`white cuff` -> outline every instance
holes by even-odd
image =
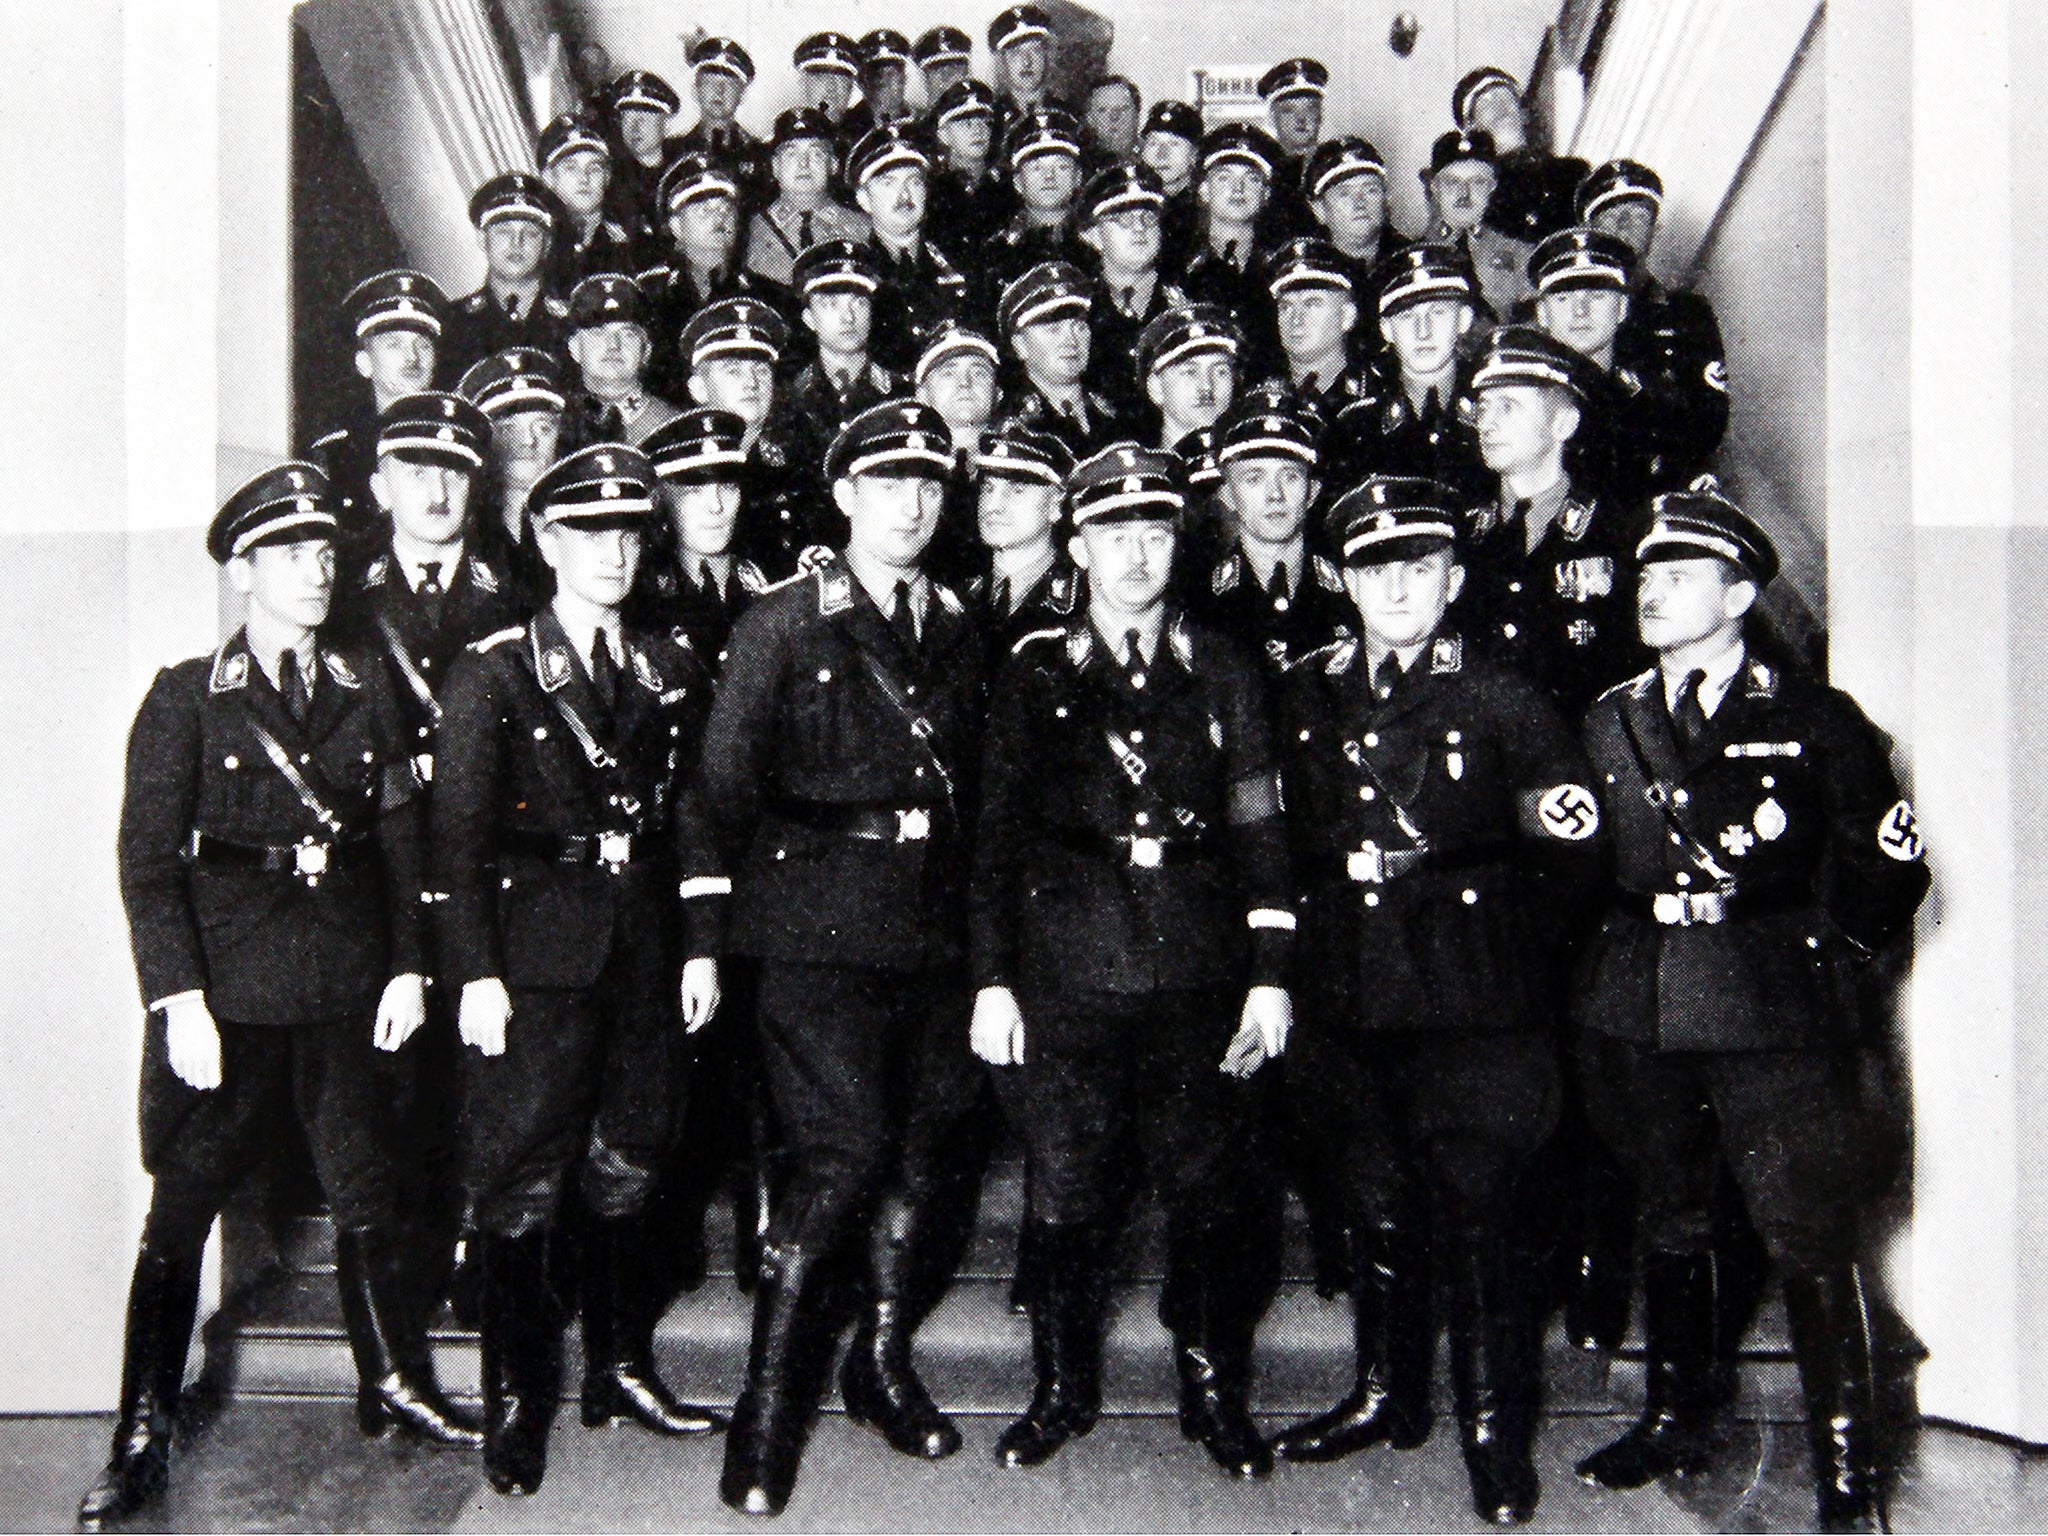
[[[1293,932],[1298,927],[1295,913],[1279,909],[1252,909],[1247,916],[1248,926],[1253,929],[1273,929]]]
[[[204,989],[189,989],[151,1002],[147,1006],[148,1011],[168,1010],[171,1005],[197,999],[204,1000]]]
[[[732,883],[729,877],[694,877],[680,882],[679,897],[684,900],[708,896],[729,896],[732,891]]]

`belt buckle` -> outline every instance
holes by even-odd
[[[1375,884],[1384,883],[1386,878],[1386,869],[1383,851],[1373,844],[1348,852],[1346,862],[1346,871],[1348,878],[1357,883]]]
[[[631,834],[619,831],[608,831],[598,834],[596,860],[611,874],[619,874],[631,859]]]
[[[1145,868],[1158,868],[1164,863],[1164,845],[1160,838],[1149,836],[1134,836],[1129,839],[1129,862],[1135,866]]]
[[[922,806],[896,810],[897,826],[896,841],[900,843],[926,841],[931,835],[931,819],[929,811]]]
[[[329,845],[308,838],[293,847],[293,874],[305,880],[309,888],[317,885],[319,878],[329,870]]]

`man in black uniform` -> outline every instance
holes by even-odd
[[[635,445],[677,413],[677,404],[648,387],[647,377],[654,349],[648,302],[641,287],[622,273],[598,273],[581,281],[569,295],[568,354],[578,369],[580,387],[570,403],[565,425],[570,447],[579,448],[601,440]]]
[[[606,209],[612,218],[627,230],[640,250],[655,249],[660,222],[655,200],[656,187],[671,154],[665,135],[669,120],[680,111],[682,101],[672,85],[660,76],[646,70],[632,70],[620,75],[605,94],[604,107],[612,136],[612,173],[606,193]]]
[[[452,304],[437,354],[437,369],[443,380],[458,381],[478,360],[509,348],[523,347],[558,354],[565,352],[567,304],[546,282],[557,204],[539,179],[523,172],[509,172],[487,181],[473,196],[468,209],[487,263],[486,284]]]
[[[917,398],[934,407],[947,422],[954,448],[954,467],[948,476],[940,527],[926,553],[926,570],[949,584],[963,582],[982,567],[982,546],[978,531],[980,492],[979,457],[996,410],[999,354],[992,340],[961,322],[945,319],[930,333],[913,378]]]
[[[738,242],[740,230],[739,185],[721,164],[700,152],[687,151],[674,158],[659,184],[658,197],[670,243],[665,261],[639,272],[636,280],[646,299],[654,350],[648,380],[657,391],[680,400],[691,368],[679,342],[688,323],[706,306],[721,299],[750,296],[775,305],[783,301],[782,289],[740,264]]]
[[[927,103],[936,104],[954,85],[970,76],[972,61],[972,41],[966,32],[952,25],[940,24],[929,28],[919,36],[911,50],[919,70]]]
[[[459,1031],[466,1047],[463,1121],[466,1180],[481,1245],[486,1470],[499,1493],[523,1496],[540,1487],[559,1382],[559,1330],[544,1271],[551,1229],[579,1215],[589,1224],[582,1238],[583,1422],[589,1426],[625,1419],[667,1436],[709,1432],[723,1422],[708,1410],[677,1402],[655,1372],[651,1344],[663,1291],[649,1264],[641,1215],[667,1150],[682,1084],[679,1032],[706,1024],[718,1002],[717,946],[726,880],[688,775],[710,691],[710,676],[686,644],[626,627],[621,619],[653,508],[651,466],[636,449],[600,443],[562,458],[533,488],[538,549],[556,578],[554,598],[536,616],[470,646],[448,678],[432,819],[447,978],[461,989]]]
[[[1007,149],[1014,124],[1045,109],[1054,109],[1072,119],[1071,105],[1050,94],[1052,29],[1050,15],[1038,4],[1024,3],[1008,7],[990,21],[986,34],[989,51],[995,66],[995,85],[998,96],[997,142]]]
[[[982,250],[982,313],[996,313],[1005,287],[1042,261],[1061,261],[1085,267],[1088,253],[1076,237],[1074,226],[1075,202],[1081,182],[1081,148],[1077,121],[1059,108],[1030,112],[1008,123],[1003,150],[1016,211]]]
[[[1392,222],[1384,161],[1370,141],[1348,135],[1323,142],[1311,156],[1303,174],[1304,189],[1318,229],[1339,253],[1362,317],[1377,316],[1377,277],[1383,261],[1407,241]],[[1369,330],[1356,338],[1356,352],[1361,361],[1379,348],[1378,337]]]
[[[1572,732],[1549,699],[1517,676],[1467,652],[1444,615],[1460,584],[1453,492],[1427,481],[1375,476],[1332,506],[1329,521],[1361,632],[1296,666],[1281,692],[1281,734],[1296,862],[1308,890],[1302,937],[1303,1009],[1291,1079],[1343,1194],[1352,1235],[1357,1384],[1335,1408],[1282,1432],[1274,1448],[1285,1460],[1328,1461],[1385,1440],[1400,1450],[1422,1445],[1432,1427],[1433,1269],[1449,1301],[1453,1387],[1475,1510],[1494,1525],[1531,1518],[1541,1491],[1530,1454],[1541,1390],[1532,1301],[1518,1286],[1516,1200],[1520,1172],[1556,1122],[1560,1085],[1551,990],[1535,979],[1555,973],[1554,942],[1585,884],[1599,815]]]
[[[1417,172],[1426,193],[1428,209],[1423,240],[1464,250],[1473,232],[1479,227],[1498,185],[1495,145],[1485,131],[1466,132],[1454,130],[1441,135],[1433,145],[1428,169]]]
[[[611,216],[606,205],[612,174],[612,150],[601,121],[583,113],[567,113],[551,121],[541,133],[535,151],[542,179],[567,214],[567,222],[556,230],[552,250],[553,286],[558,293],[569,293],[584,277],[601,272],[631,273],[643,265],[644,247],[629,227]]]
[[[714,407],[692,406],[650,437],[643,446],[658,478],[657,493],[669,529],[659,546],[666,559],[657,567],[644,568],[632,612],[651,630],[681,631],[693,651],[716,673],[725,662],[730,634],[741,613],[769,584],[758,566],[733,554],[733,542],[743,508],[744,422],[734,414]]]
[[[1127,434],[1112,401],[1089,390],[1085,382],[1091,350],[1088,282],[1083,270],[1067,262],[1048,261],[1030,269],[1009,285],[1002,298],[1000,317],[1003,336],[1025,377],[1005,394],[997,414],[999,421],[1013,421],[1059,436],[1077,458]]]
[[[360,546],[375,539],[374,503],[367,485],[377,459],[378,417],[397,399],[432,388],[447,309],[446,297],[430,278],[413,270],[393,269],[364,280],[342,302],[342,316],[355,340],[355,369],[367,386],[345,421],[311,441],[307,457],[323,470],[339,526],[338,544],[345,566],[361,559]]]
[[[433,784],[436,733],[443,710],[439,695],[448,667],[465,647],[516,620],[523,609],[509,571],[483,557],[471,512],[491,433],[491,423],[475,405],[457,395],[425,392],[396,401],[381,419],[378,464],[369,485],[383,516],[384,535],[362,572],[346,583],[336,602],[336,619],[384,660],[425,796]],[[394,1129],[404,1153],[402,1224],[422,1309],[431,1318],[451,1273],[460,1213],[460,1169],[455,1135],[459,1096],[453,988],[431,990],[426,1025],[399,1057],[390,1076]]]
[[[808,331],[816,352],[782,390],[784,417],[792,423],[792,440],[805,462],[818,462],[844,423],[868,407],[906,391],[904,380],[872,359],[870,344],[878,282],[876,268],[865,247],[848,241],[825,241],[812,246],[799,257],[792,274],[792,302],[802,326]]]
[[[1262,661],[1275,678],[1305,656],[1352,635],[1355,616],[1336,563],[1309,548],[1307,519],[1322,490],[1317,477],[1317,418],[1299,405],[1255,397],[1233,412],[1217,435],[1217,459],[1224,478],[1218,492],[1237,529],[1237,545],[1211,572],[1206,600],[1196,610],[1205,623],[1231,636]]]
[[[1289,239],[1315,232],[1316,224],[1307,195],[1304,170],[1321,142],[1324,102],[1329,80],[1329,70],[1320,60],[1305,57],[1286,60],[1268,69],[1258,82],[1258,92],[1267,109],[1269,123],[1280,152],[1275,162],[1271,192],[1263,216],[1265,244],[1277,245]]]
[[[569,392],[563,369],[552,355],[516,347],[483,359],[464,374],[457,391],[483,412],[492,430],[488,471],[472,494],[472,528],[480,551],[494,561],[494,574],[509,578],[520,594],[522,612],[539,605],[546,587],[526,511],[530,487],[557,458]]]
[[[1466,637],[1550,693],[1567,719],[1577,720],[1603,691],[1638,671],[1646,659],[1634,623],[1634,548],[1642,523],[1619,506],[1582,491],[1565,467],[1567,452],[1600,379],[1590,363],[1569,346],[1532,327],[1509,326],[1493,332],[1475,359],[1469,390],[1481,454],[1500,484],[1496,497],[1466,512],[1464,564],[1470,576],[1455,609]]]
[[[810,35],[797,43],[791,58],[799,73],[804,106],[823,114],[838,137],[858,79],[860,66],[858,43],[843,33],[828,31]]]
[[[1889,760],[1888,742],[1846,695],[1748,648],[1746,617],[1778,568],[1775,550],[1758,526],[1705,481],[1656,500],[1653,523],[1638,548],[1641,635],[1658,665],[1600,698],[1586,720],[1586,742],[1615,854],[1617,890],[1581,973],[1579,1067],[1598,1129],[1637,1172],[1641,1188],[1649,1386],[1643,1416],[1620,1440],[1579,1464],[1587,1481],[1622,1489],[1708,1464],[1715,1418],[1734,1386],[1717,1372],[1713,1190],[1726,1168],[1783,1280],[1788,1321],[1806,1398],[1822,1531],[1884,1529],[1869,1307],[1857,1256],[1859,1210],[1877,1189],[1873,1131],[1855,1060],[1868,1026],[1857,1004],[1868,958],[1906,934],[1929,883],[1920,834]]]
[[[1174,1335],[1182,1428],[1233,1478],[1266,1476],[1272,1459],[1247,1410],[1252,1333],[1269,1293],[1272,1245],[1251,1241],[1258,1094],[1243,1080],[1284,1049],[1292,1011],[1283,983],[1294,926],[1274,749],[1255,665],[1231,641],[1172,612],[1167,597],[1175,531],[1184,503],[1177,460],[1160,451],[1120,442],[1080,465],[1073,476],[1074,556],[1088,573],[1088,612],[1020,639],[994,693],[973,884],[974,1051],[997,1070],[997,1089],[1031,1159],[1039,1277],[1030,1297],[1037,1388],[1029,1410],[998,1438],[997,1458],[1009,1466],[1036,1466],[1093,1425],[1100,1407],[1100,1347],[1113,1231],[1106,1219],[1117,1159],[1135,1132],[1150,1181],[1168,1207],[1169,1273],[1159,1310]]]
[[[1134,370],[1159,425],[1154,445],[1178,453],[1181,442],[1191,434],[1215,427],[1235,400],[1244,339],[1233,314],[1213,303],[1191,303],[1163,311],[1144,327],[1137,340]]]
[[[792,449],[789,430],[772,416],[777,393],[776,369],[788,343],[788,327],[776,309],[756,299],[735,298],[708,305],[694,316],[682,335],[682,352],[690,359],[689,394],[691,401],[733,412],[745,422],[747,459],[743,480],[743,516],[735,551],[752,560],[774,580],[790,573],[806,551],[823,545],[831,523],[831,509],[820,504],[817,467],[803,463]]]
[[[687,57],[693,71],[693,94],[699,109],[698,121],[689,130],[667,144],[667,158],[693,151],[705,154],[725,167],[739,184],[742,221],[769,200],[772,190],[766,147],[736,119],[740,103],[755,77],[755,65],[745,48],[728,37],[704,36],[691,45]]]
[[[856,1234],[868,1245],[868,1299],[840,1384],[849,1411],[906,1454],[938,1459],[958,1449],[959,1435],[919,1382],[909,1360],[913,1331],[951,1276],[933,1275],[927,1216],[949,1191],[944,1149],[984,1085],[965,1042],[964,838],[971,820],[983,684],[978,640],[960,599],[925,575],[919,563],[940,515],[942,478],[953,463],[943,419],[919,401],[874,406],[843,429],[825,467],[850,532],[844,552],[762,595],[735,629],[702,757],[703,792],[738,862],[731,948],[760,963],[757,1011],[763,1064],[791,1164],[764,1249],[746,1386],[737,1406],[719,1493],[743,1513],[778,1514],[790,1495],[833,1341],[825,1269],[840,1241]]]
[[[248,602],[247,622],[216,652],[160,671],[130,734],[119,848],[122,893],[147,1020],[140,1099],[143,1162],[155,1182],[128,1300],[119,1421],[108,1465],[79,1508],[80,1527],[96,1531],[151,1504],[164,1489],[208,1231],[227,1196],[276,1143],[281,1116],[301,1121],[336,1222],[342,1307],[359,1369],[358,1417],[366,1434],[394,1424],[427,1440],[474,1446],[480,1437],[442,1398],[391,1230],[397,1211],[376,1054],[399,1050],[424,1021],[423,856],[411,747],[376,653],[326,634],[338,525],[324,475],[311,464],[290,463],[260,475],[229,498],[208,530],[207,548]]]
[[[1457,407],[1462,391],[1461,343],[1474,324],[1478,289],[1468,261],[1455,247],[1417,243],[1394,253],[1379,273],[1379,333],[1387,348],[1370,371],[1372,385],[1331,420],[1320,447],[1325,476],[1333,485],[1354,486],[1373,473],[1428,479],[1451,486],[1462,500],[1476,500],[1494,487],[1479,453],[1476,433]]]
[[[981,250],[1004,225],[1013,210],[1014,192],[1001,172],[1001,162],[995,152],[995,97],[993,91],[981,81],[963,77],[936,98],[926,119],[926,128],[937,149],[937,160],[930,187],[930,222],[952,248],[963,255]]]
[[[1201,211],[1195,186],[1204,129],[1199,109],[1183,101],[1156,101],[1147,115],[1139,143],[1139,159],[1158,176],[1167,200],[1162,215],[1162,268],[1178,276],[1201,245]]]
[[[1089,388],[1111,400],[1127,420],[1144,413],[1143,382],[1132,365],[1141,332],[1164,311],[1190,302],[1184,290],[1161,274],[1160,265],[1165,195],[1156,175],[1142,165],[1119,163],[1099,172],[1081,193],[1078,224],[1080,241],[1094,253]]]
[[[912,126],[918,116],[908,102],[907,87],[912,51],[908,37],[892,28],[876,28],[859,38],[861,100],[848,108],[841,123],[841,142],[850,146],[875,128],[893,125]]]
[[[874,298],[872,350],[878,363],[897,374],[907,374],[915,365],[924,338],[941,320],[963,316],[969,304],[970,280],[943,250],[926,237],[930,162],[924,146],[910,130],[897,123],[867,133],[848,153],[845,171],[856,202],[870,224],[870,251],[880,282]]]
[[[1326,240],[1305,236],[1282,247],[1272,256],[1270,284],[1286,372],[1277,382],[1284,382],[1289,393],[1317,415],[1320,425],[1331,421],[1346,408],[1377,393],[1378,379],[1369,368],[1352,364],[1361,311],[1353,264]]]
[[[1035,629],[1069,620],[1083,588],[1078,571],[1058,540],[1066,482],[1074,467],[1073,455],[1057,437],[1013,424],[993,433],[979,457],[978,535],[985,552],[980,571],[967,585],[966,596],[986,640],[990,671],[1000,666],[1017,640]]]
[[[1656,381],[1661,418],[1657,423],[1673,477],[1683,478],[1704,465],[1725,434],[1729,411],[1725,348],[1711,303],[1696,292],[1667,290],[1647,269],[1663,195],[1662,180],[1647,165],[1616,159],[1589,173],[1577,189],[1578,222],[1623,241],[1635,254],[1628,310],[1615,335],[1616,367]]]
[[[1263,234],[1263,220],[1279,155],[1278,144],[1263,130],[1249,123],[1227,123],[1204,136],[1197,194],[1203,217],[1203,241],[1185,268],[1181,284],[1194,300],[1220,305],[1234,314],[1246,340],[1245,374],[1259,378],[1277,370],[1281,361]]]

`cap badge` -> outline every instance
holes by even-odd
[[[445,442],[454,441],[456,434],[453,428],[445,426],[437,431],[437,440]]]
[[[926,441],[923,433],[911,432],[907,439],[907,448],[914,452],[920,452],[925,449]]]
[[[610,500],[617,499],[620,495],[620,487],[617,481],[606,481],[602,483],[601,494],[603,499]]]
[[[1122,483],[1123,494],[1136,494],[1142,490],[1142,479],[1137,476],[1127,476]]]

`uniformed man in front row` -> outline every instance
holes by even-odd
[[[959,1448],[959,1433],[926,1393],[911,1365],[911,1335],[951,1276],[933,1273],[931,1213],[956,1195],[945,1152],[985,1085],[966,1043],[965,850],[973,809],[983,687],[979,640],[960,600],[922,570],[953,456],[943,417],[920,401],[878,404],[847,423],[826,458],[826,477],[849,530],[844,549],[761,596],[733,632],[702,759],[705,798],[737,860],[731,950],[759,963],[757,1010],[760,1054],[791,1167],[764,1246],[746,1387],[736,1407],[719,1493],[746,1514],[778,1514],[790,1495],[837,1331],[828,1264],[842,1241],[865,1242],[867,1295],[840,1385],[848,1411],[905,1454],[937,1459]]]
[[[1530,1451],[1541,1397],[1532,1298],[1517,1287],[1516,1199],[1519,1176],[1556,1121],[1560,1090],[1553,989],[1536,984],[1587,871],[1600,816],[1576,742],[1560,711],[1540,690],[1468,649],[1444,619],[1460,584],[1455,493],[1425,480],[1375,476],[1333,504],[1328,517],[1359,631],[1294,665],[1281,688],[1280,729],[1296,868],[1308,893],[1301,940],[1302,1012],[1289,1081],[1341,1194],[1351,1235],[1357,1384],[1335,1408],[1280,1433],[1275,1450],[1286,1460],[1328,1461],[1383,1441],[1407,1450],[1428,1438],[1435,1334],[1431,1264],[1450,1303],[1453,1388],[1475,1509],[1492,1524],[1526,1522],[1540,1497]]]
[[[1782,1280],[1793,1350],[1801,1369],[1822,1531],[1882,1529],[1883,1487],[1867,1280],[1857,1262],[1859,1213],[1882,1181],[1856,1060],[1871,1024],[1857,1008],[1871,957],[1905,935],[1930,883],[1920,834],[1880,733],[1845,694],[1752,648],[1747,619],[1779,565],[1768,535],[1706,479],[1658,499],[1639,548],[1638,618],[1657,665],[1605,694],[1588,714],[1584,735],[1616,860],[1611,905],[1580,971],[1578,1066],[1596,1126],[1639,1177],[1646,1314],[1647,1396],[1641,1419],[1617,1441],[1579,1464],[1582,1479],[1622,1489],[1709,1465],[1716,1417],[1734,1393],[1717,1368],[1713,1202],[1720,1168],[1729,1171]]]
[[[669,1148],[683,1085],[681,1031],[703,1027],[720,1000],[716,957],[727,880],[689,778],[711,689],[708,672],[685,643],[627,626],[621,618],[654,512],[652,466],[636,449],[607,442],[567,455],[537,481],[531,498],[539,553],[554,577],[554,597],[534,617],[473,644],[451,669],[437,745],[433,837],[445,980],[460,989],[459,1033],[466,1048],[462,1129],[466,1184],[481,1247],[486,1473],[500,1494],[527,1495],[541,1486],[561,1367],[559,1325],[545,1270],[551,1230],[580,1218],[584,1424],[629,1420],[665,1436],[705,1433],[723,1424],[717,1414],[676,1400],[655,1372],[651,1341],[665,1291],[650,1262],[641,1216]]]
[[[425,1019],[424,858],[411,744],[377,655],[327,628],[339,527],[326,477],[312,464],[289,463],[260,475],[230,496],[208,529],[207,548],[248,604],[246,622],[214,653],[161,670],[139,710],[130,736],[119,842],[121,886],[146,1016],[140,1096],[142,1158],[154,1184],[128,1298],[119,1419],[108,1465],[79,1508],[80,1527],[97,1531],[157,1500],[165,1485],[208,1231],[229,1194],[275,1147],[284,1118],[303,1125],[348,1263],[337,1272],[360,1376],[356,1411],[368,1434],[393,1425],[428,1441],[475,1446],[480,1436],[442,1397],[392,1232],[398,1204],[376,1056],[401,1049]]]
[[[1125,441],[1086,460],[1072,476],[1073,556],[1088,575],[1087,611],[1019,640],[994,690],[973,881],[974,1051],[997,1070],[997,1089],[1030,1157],[1038,1276],[1029,1296],[1037,1388],[1027,1413],[999,1436],[996,1457],[1008,1466],[1037,1466],[1094,1425],[1101,1406],[1100,1363],[1106,1289],[1116,1241],[1110,1200],[1132,1132],[1169,1217],[1168,1276],[1159,1311],[1174,1335],[1182,1427],[1233,1478],[1266,1476],[1272,1457],[1248,1413],[1252,1335],[1269,1293],[1274,1252],[1254,1218],[1258,1095],[1245,1079],[1284,1049],[1291,1016],[1285,979],[1294,926],[1276,761],[1256,664],[1225,636],[1189,623],[1167,599],[1184,493],[1175,456]]]
[[[430,798],[446,673],[463,648],[517,620],[524,609],[508,572],[484,558],[472,514],[492,430],[482,411],[458,395],[428,391],[396,401],[380,421],[377,465],[369,485],[382,516],[383,532],[366,566],[337,593],[334,617],[382,659],[399,708],[425,804]],[[461,1207],[456,1125],[459,1093],[453,988],[431,991],[426,1025],[397,1057],[391,1078],[394,1131],[405,1160],[403,1218],[420,1305],[433,1317],[452,1268]],[[344,1246],[336,1255],[344,1266],[352,1257]]]

